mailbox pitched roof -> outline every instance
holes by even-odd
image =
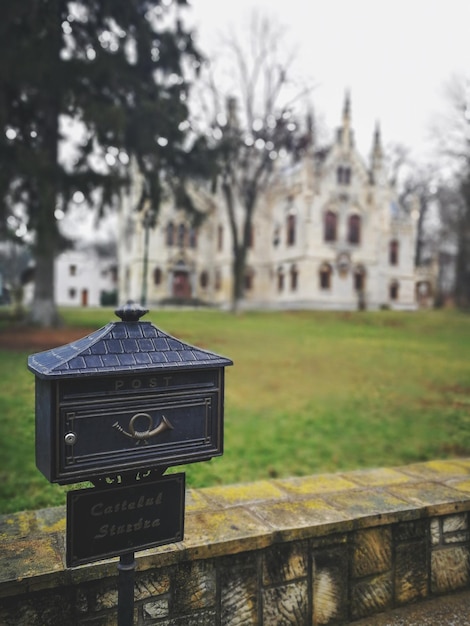
[[[93,376],[136,371],[154,371],[162,369],[187,369],[229,366],[233,364],[231,360],[206,350],[185,343],[163,332],[149,322],[122,321],[111,323],[83,338],[71,343],[43,352],[31,355],[28,359],[28,368],[40,378],[69,378],[87,375]]]

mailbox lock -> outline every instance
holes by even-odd
[[[75,433],[73,432],[68,432],[67,434],[66,432],[64,439],[66,444],[70,446],[74,445],[76,443],[77,439],[77,437]]]

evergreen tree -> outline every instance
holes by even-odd
[[[141,202],[150,201],[153,211],[158,210],[166,182],[182,181],[192,165],[202,163],[188,150],[186,134],[188,75],[192,76],[201,60],[190,35],[179,20],[179,10],[187,4],[185,0],[5,0],[0,6],[0,225],[5,233],[11,213],[21,218],[34,236],[33,250],[36,267],[32,321],[48,325],[57,322],[53,280],[54,258],[62,246],[56,215],[67,210],[76,192],[81,192],[87,201],[102,208],[113,203],[123,185],[128,183],[131,163],[136,163],[145,180]]]

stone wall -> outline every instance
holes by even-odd
[[[187,491],[184,542],[138,553],[135,587],[135,624],[168,626],[315,625],[345,625],[398,607],[470,588],[470,459],[343,473],[277,480]],[[117,623],[117,559],[69,569],[64,568],[64,508],[57,508],[0,517],[0,625],[9,626],[113,625]]]

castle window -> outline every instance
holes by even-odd
[[[295,245],[296,233],[296,215],[293,213],[289,213],[287,217],[287,246],[291,246]]]
[[[399,253],[399,242],[396,240],[392,240],[389,245],[389,261],[390,265],[394,266],[398,265]]]
[[[118,279],[118,270],[117,266],[111,266],[109,272],[110,270],[111,279],[113,283],[116,283]]]
[[[181,223],[178,227],[178,245],[181,249],[185,246],[186,234],[186,228],[185,224]]]
[[[332,211],[326,211],[324,219],[324,238],[325,242],[332,242],[336,241],[337,237],[337,215]]]
[[[276,248],[279,245],[281,237],[280,236],[280,227],[277,225],[274,230],[273,237],[273,244]]]
[[[197,232],[195,228],[191,227],[189,231],[189,244],[190,248],[195,249],[197,246]]]
[[[349,215],[348,222],[348,242],[352,244],[359,244],[361,239],[361,219],[359,215]]]
[[[223,241],[224,229],[222,225],[218,225],[217,236],[217,248],[219,252],[223,250]]]
[[[282,292],[284,288],[284,273],[282,267],[280,267],[277,272],[277,284],[278,292]]]
[[[200,284],[201,288],[205,289],[207,288],[209,283],[209,279],[208,272],[206,271],[202,271],[200,275]]]
[[[70,288],[68,291],[69,298],[71,299],[75,299],[77,294],[77,292],[75,288]]]
[[[390,300],[394,301],[398,300],[399,292],[399,285],[398,281],[395,280],[390,283],[389,290],[389,294]]]
[[[290,269],[290,285],[291,291],[295,291],[297,290],[298,282],[298,271],[296,265],[292,265]]]
[[[158,266],[156,269],[155,267],[153,274],[154,284],[156,285],[160,285],[162,278],[162,272],[160,268]]]
[[[320,289],[325,290],[329,290],[331,287],[331,283],[332,269],[331,265],[327,263],[323,263],[320,268],[319,277]]]
[[[337,169],[337,183],[340,184],[349,185],[351,181],[351,168],[349,167],[343,166],[339,166]]]
[[[169,222],[166,229],[166,245],[170,247],[174,245],[174,226],[173,222]]]
[[[359,292],[363,292],[365,288],[365,280],[366,276],[365,267],[359,266],[355,269],[353,278],[354,280],[354,287],[355,291]]]

